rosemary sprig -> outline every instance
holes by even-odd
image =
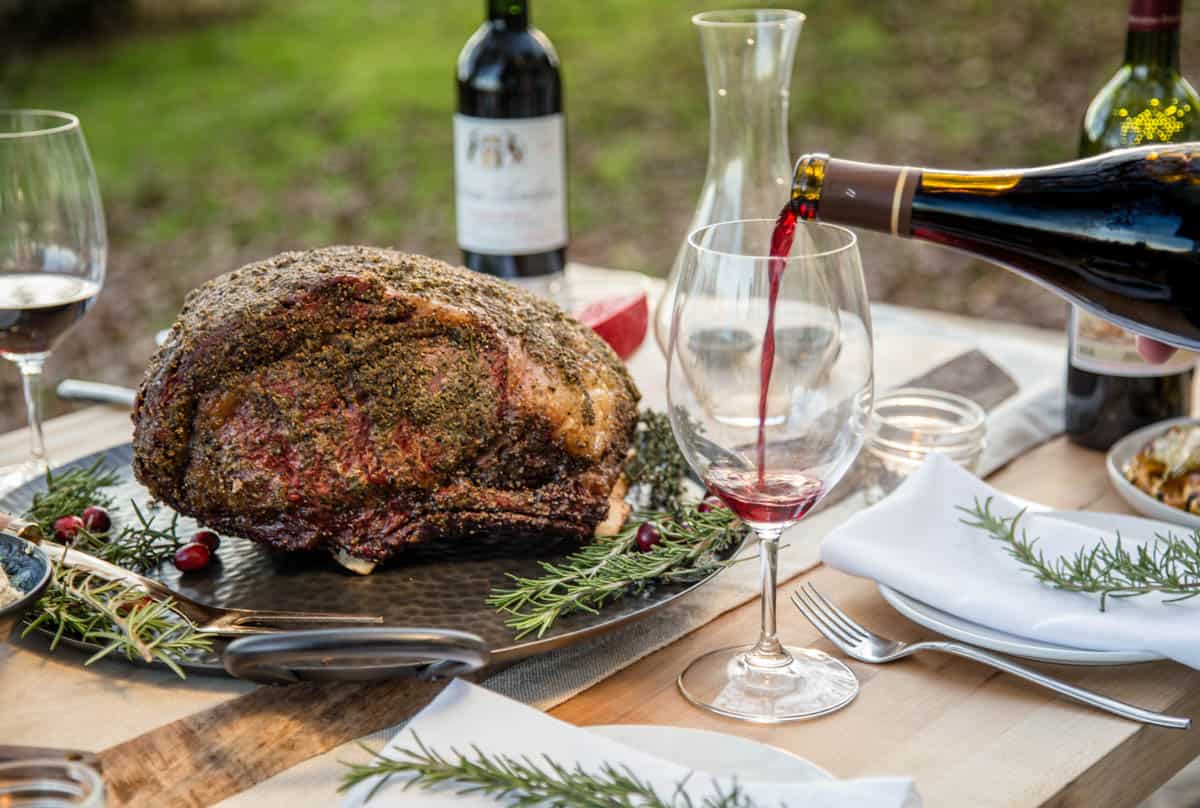
[[[136,572],[143,572],[153,569],[173,556],[176,550],[186,542],[177,533],[179,515],[172,510],[169,522],[163,528],[155,527],[155,514],[147,516],[132,498],[130,502],[137,524],[124,526],[116,536],[96,534],[84,528],[80,529],[72,545],[80,550]]]
[[[84,663],[89,664],[114,653],[148,662],[160,661],[182,678],[186,676],[178,661],[211,647],[211,639],[173,608],[172,601],[151,599],[144,590],[59,564],[55,568],[50,586],[35,608],[34,615],[23,631],[23,636],[39,628],[51,632],[51,650],[55,650],[65,636],[102,647]],[[178,517],[173,511],[169,522],[161,527],[155,524],[156,515],[147,513],[131,500],[135,522],[101,535],[80,527],[70,547],[140,573],[152,569],[171,556],[184,541],[177,535]],[[111,510],[115,500],[103,490],[120,482],[118,477],[100,461],[89,467],[47,474],[47,490],[35,495],[24,517],[38,522],[50,536],[54,521],[63,515],[77,515],[92,504]]]
[[[47,490],[34,494],[31,504],[24,514],[24,518],[38,523],[46,535],[51,535],[53,522],[61,516],[73,514],[78,515],[88,506],[93,505],[108,509],[112,506],[113,499],[102,490],[118,483],[120,479],[99,459],[89,468],[75,468],[55,473],[48,470],[46,476]]]
[[[982,530],[1005,545],[1007,552],[1039,581],[1062,590],[1098,594],[1100,611],[1105,611],[1108,598],[1123,598],[1141,596],[1156,592],[1167,596],[1163,602],[1174,603],[1200,595],[1200,530],[1186,537],[1173,534],[1157,534],[1153,542],[1135,545],[1132,550],[1122,541],[1118,531],[1112,544],[1104,539],[1090,548],[1082,547],[1071,556],[1048,559],[1042,551],[1036,548],[1037,538],[1030,539],[1024,528],[1017,529],[1024,510],[1011,517],[1002,517],[993,512],[989,498],[981,502],[976,498],[973,507],[957,507],[964,514],[963,523]]]
[[[683,490],[683,481],[688,469],[686,461],[676,444],[667,414],[646,409],[642,411],[638,428],[633,439],[633,455],[626,465],[625,474],[631,485],[644,491],[646,510],[673,511],[678,510]]]
[[[43,626],[52,631],[51,650],[55,650],[64,636],[103,646],[83,664],[89,665],[113,653],[118,653],[131,660],[160,661],[182,678],[187,676],[177,662],[185,656],[211,649],[211,637],[198,632],[194,624],[173,609],[171,600],[152,600],[145,591],[120,582],[109,581],[81,570],[56,565],[51,586],[38,603],[37,614],[24,628],[22,637]]]
[[[415,786],[427,790],[446,784],[460,784],[457,794],[480,794],[494,797],[502,804],[517,806],[553,805],[592,808],[629,808],[634,805],[646,808],[757,808],[755,804],[736,783],[726,788],[714,782],[712,792],[697,804],[684,791],[688,778],[679,782],[670,796],[665,798],[627,767],[604,764],[594,774],[577,765],[569,767],[547,756],[540,760],[487,753],[473,745],[469,756],[453,748],[448,756],[431,749],[413,732],[416,749],[398,749],[398,757],[389,757],[369,749],[374,759],[368,764],[351,765],[339,790],[345,791],[366,780],[380,778],[367,795],[369,802],[392,776],[411,776],[404,788]]]
[[[645,513],[630,521],[614,536],[601,539],[576,551],[559,563],[539,562],[544,574],[539,577],[511,576],[511,588],[494,590],[487,600],[489,605],[509,615],[506,624],[515,630],[517,639],[534,633],[540,637],[563,615],[579,611],[595,613],[604,605],[623,596],[642,593],[656,583],[695,581],[732,562],[721,559],[720,554],[740,541],[744,535],[744,527],[730,511],[719,507],[703,512],[690,505],[675,514],[665,512]],[[637,531],[647,521],[654,525],[661,537],[659,543],[644,553],[636,549]]]

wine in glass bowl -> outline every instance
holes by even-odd
[[[70,275],[16,272],[0,274],[0,354],[7,357],[49,352],[56,343],[87,311],[100,289],[100,283]]]
[[[14,363],[20,370],[31,435],[30,457],[26,463],[0,470],[0,491],[8,490],[44,473],[47,466],[41,427],[41,379],[45,360],[61,338],[86,313],[103,285],[107,247],[103,211],[91,160],[77,117],[66,113],[36,110],[0,110],[0,355]]]
[[[668,355],[668,403],[673,432],[689,464],[708,486],[758,537],[763,578],[762,627],[757,643],[712,651],[693,662],[679,677],[679,689],[692,702],[719,714],[759,722],[775,722],[822,715],[848,703],[857,692],[857,680],[844,664],[818,651],[786,647],[777,637],[775,614],[776,562],[781,533],[804,517],[841,478],[861,447],[873,391],[873,358],[868,304],[855,235],[842,227],[802,222],[786,209],[777,222],[765,219],[728,222],[701,228],[690,235],[676,293]],[[738,350],[727,350],[730,334],[738,334]]]

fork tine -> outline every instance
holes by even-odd
[[[809,582],[806,586],[816,602],[825,609],[830,616],[837,621],[854,636],[860,639],[868,639],[872,634],[846,614],[831,601],[824,596]]]
[[[808,602],[804,594],[799,589],[791,594],[791,600],[796,607],[823,636],[844,652],[848,652],[848,647],[853,644],[853,640],[846,635],[843,630],[833,625]]]
[[[808,603],[810,609],[817,613],[825,623],[836,630],[851,644],[857,644],[863,639],[835,616],[827,609],[822,606],[820,602],[810,591],[802,590],[802,595]]]

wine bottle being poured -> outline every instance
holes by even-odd
[[[869,164],[831,158],[823,154],[806,154],[797,162],[788,209],[799,219],[832,222],[947,245],[1003,265],[1048,288],[1081,307],[1127,329],[1179,347],[1200,350],[1200,143],[1181,143],[1115,151],[1092,158],[1038,168],[967,172]]]

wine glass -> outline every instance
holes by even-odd
[[[668,363],[669,415],[675,437],[690,465],[716,496],[752,529],[759,541],[762,578],[762,628],[756,644],[715,650],[692,662],[678,678],[679,688],[691,702],[719,714],[768,724],[826,714],[850,702],[858,692],[857,680],[847,666],[820,651],[785,647],[776,636],[776,565],[781,533],[802,518],[840,480],[860,449],[871,408],[873,388],[873,360],[870,316],[856,237],[850,230],[825,224],[799,223],[785,213],[780,228],[796,228],[791,245],[771,220],[741,220],[701,227],[689,236],[671,326]],[[730,333],[740,335],[744,350],[729,351]]]
[[[0,491],[8,490],[44,473],[47,466],[42,432],[41,387],[44,362],[60,338],[86,313],[101,288],[105,273],[106,241],[104,217],[95,175],[78,119],[67,113],[37,110],[0,110],[0,355],[16,364],[20,371],[31,434],[31,451],[27,463],[0,469]]]

